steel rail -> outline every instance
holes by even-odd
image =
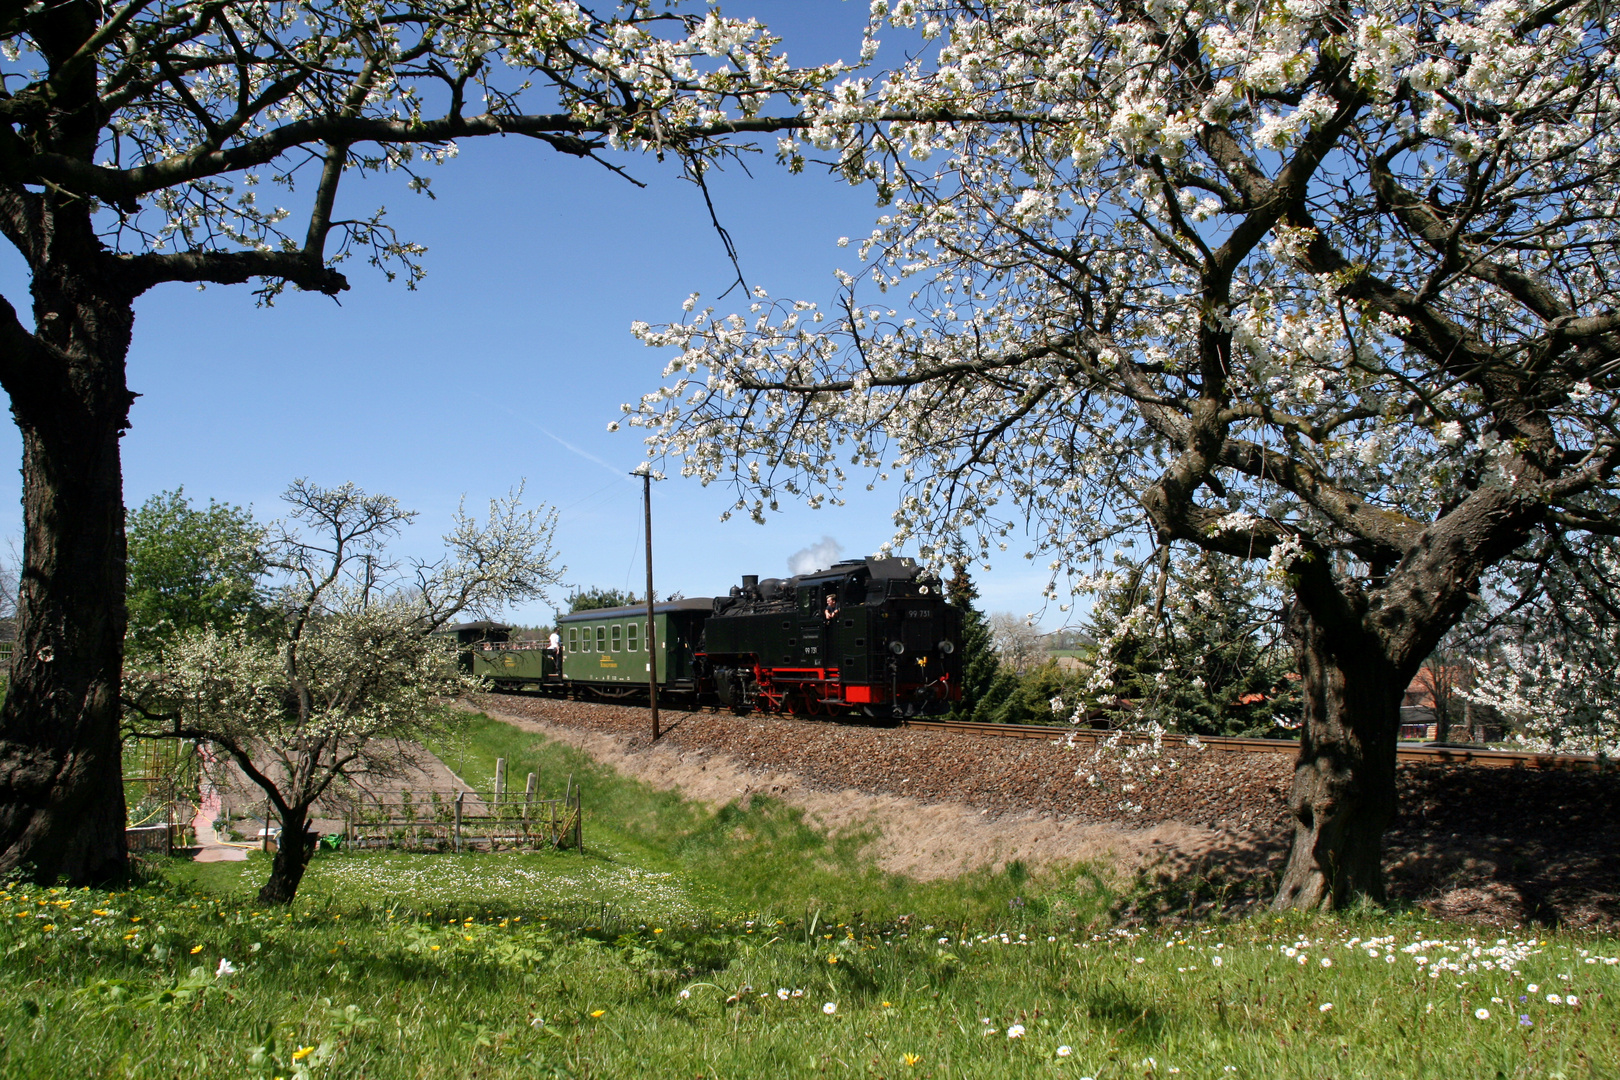
[[[1620,761],[1594,755],[1568,755],[1451,745],[1417,744],[1397,744],[1397,761],[1439,764],[1462,764],[1501,768],[1527,768],[1545,770],[1610,771],[1620,768]],[[905,718],[900,725],[906,728],[1008,738],[1039,739],[1093,746],[1102,741],[1118,739],[1118,745],[1139,745],[1155,741],[1153,735],[1092,729],[1034,725],[1020,725]],[[1225,753],[1298,754],[1296,741],[1212,736],[1189,736],[1167,733],[1160,737],[1165,745]]]

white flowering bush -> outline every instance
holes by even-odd
[[[1620,554],[1612,540],[1601,540],[1536,563],[1535,591],[1510,580],[1492,594],[1475,620],[1485,624],[1475,665],[1475,683],[1460,692],[1469,701],[1494,708],[1513,725],[1512,739],[1527,749],[1620,756],[1620,618],[1620,591]],[[1492,614],[1501,614],[1500,625],[1491,626]],[[1516,594],[1528,593],[1528,603],[1518,602]]]
[[[563,573],[549,550],[556,515],[519,507],[520,493],[493,503],[486,523],[459,512],[442,560],[398,567],[386,558],[387,541],[416,516],[388,496],[367,494],[351,484],[327,490],[300,479],[283,496],[294,510],[289,520],[271,525],[264,563],[280,574],[261,618],[223,631],[209,625],[181,635],[151,670],[128,673],[125,697],[134,735],[194,740],[216,749],[264,791],[280,818],[282,842],[260,900],[286,904],[295,896],[308,856],[303,840],[311,806],[337,785],[396,777],[416,760],[419,739],[441,732],[451,715],[445,700],[477,688],[477,681],[461,671],[453,640],[433,634],[461,610],[489,614],[504,604],[538,596]]]
[[[1291,798],[1298,831],[1279,902],[1304,907],[1382,894],[1379,836],[1394,812],[1393,759],[1400,693],[1494,564],[1538,534],[1608,527],[1600,498],[1615,485],[1618,303],[1610,270],[1620,230],[1611,194],[1620,159],[1620,53],[1605,6],[1473,0],[1439,4],[1171,0],[1153,4],[994,2],[874,5],[875,18],[937,36],[938,47],[883,78],[849,83],[811,111],[810,145],[838,148],[846,176],[871,182],[888,205],[829,303],[757,294],[744,312],[693,306],[679,322],[636,329],[646,344],[671,353],[664,384],[625,411],[690,477],[734,486],[736,511],[761,519],[785,498],[837,503],[849,483],[901,482],[895,539],[935,558],[962,538],[986,560],[1027,527],[1056,589],[1119,546],[1136,543],[1188,545],[1258,563],[1288,593],[1309,737]]]

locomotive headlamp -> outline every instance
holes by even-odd
[[[954,643],[948,640],[941,640],[937,647],[939,652],[943,655],[951,655],[955,649]]]
[[[896,639],[889,642],[888,648],[896,656],[902,655],[905,651],[905,645],[903,641]]]

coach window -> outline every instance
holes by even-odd
[[[639,651],[639,645],[638,641],[639,633],[638,623],[633,622],[626,625],[626,651],[631,652]]]
[[[611,648],[613,652],[618,652],[622,651],[622,628],[620,624],[614,624],[611,628]]]
[[[606,641],[607,629],[605,625],[598,625],[595,629],[595,635],[596,651],[601,652],[607,652],[607,647]]]
[[[568,651],[576,654],[579,650],[579,633],[577,627],[570,627],[568,639]]]

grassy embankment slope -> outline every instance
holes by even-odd
[[[1107,927],[1108,895],[1082,871],[1027,878],[1019,872],[923,886],[891,878],[860,862],[858,838],[828,840],[767,799],[713,813],[609,774],[568,748],[480,719],[445,757],[476,784],[500,755],[557,790],[570,772],[586,788],[588,853],[471,855],[321,854],[291,911],[259,909],[250,900],[266,864],[171,865],[145,886],[112,892],[0,889],[0,1076],[747,1077],[846,1075],[987,1078],[1062,1075],[1084,1077],[1610,1076],[1620,1051],[1614,1003],[1620,984],[1616,942],[1536,932],[1467,932],[1408,915],[1249,922],[1159,931]]]

